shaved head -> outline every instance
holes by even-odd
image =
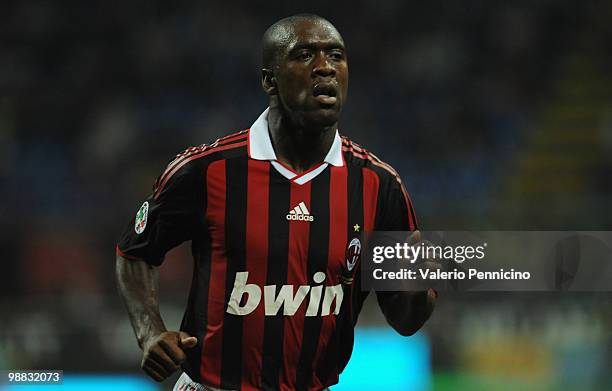
[[[269,97],[269,105],[272,111],[280,114],[286,122],[303,129],[309,129],[316,133],[335,126],[347,96],[348,80],[348,65],[344,42],[339,32],[328,20],[313,14],[299,14],[279,20],[267,29],[262,38],[262,58],[261,81],[263,89]]]
[[[320,26],[336,34],[342,40],[340,34],[330,21],[324,18],[315,14],[304,13],[291,16],[281,19],[268,28],[264,34],[262,40],[262,66],[269,69],[273,68],[276,63],[279,54],[284,49],[288,47],[295,38],[295,27],[299,24],[306,21]]]

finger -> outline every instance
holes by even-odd
[[[143,369],[148,368],[152,370],[163,378],[167,378],[172,372],[170,372],[166,369],[159,363],[153,360],[153,359],[149,359],[145,361],[143,365]]]
[[[421,241],[421,234],[419,230],[415,230],[409,236],[407,241],[409,245],[412,245],[417,243]]]
[[[180,330],[179,335],[180,344],[182,348],[186,348],[188,349],[194,347],[197,343],[197,338],[188,334],[188,333],[181,331]]]
[[[143,368],[142,369],[152,378],[156,381],[159,382],[163,381],[167,377],[165,377],[161,375],[155,370],[148,366],[143,366]]]
[[[430,260],[424,260],[424,263],[423,261],[421,265],[420,263],[421,268],[426,268],[432,270],[441,270],[443,269],[443,265],[438,262]]]
[[[173,362],[175,365],[180,366],[184,362],[186,358],[185,354],[181,348],[175,344],[164,340],[161,340],[160,345],[164,351]]]
[[[431,288],[428,289],[428,294],[432,299],[436,300],[438,297],[438,293],[435,289]]]
[[[197,338],[191,336],[180,340],[181,344],[181,347],[188,349],[195,347],[197,343]]]
[[[425,262],[438,263],[438,267],[442,267],[441,261],[442,251],[435,252],[437,251],[430,251],[430,249],[437,247],[434,243],[428,240],[421,240],[420,242],[426,250],[422,253],[421,260]]]
[[[153,359],[157,363],[163,366],[168,372],[172,373],[178,369],[178,365],[174,363],[174,362],[165,352],[159,345],[149,351],[149,358]]]

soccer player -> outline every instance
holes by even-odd
[[[417,230],[417,224],[412,205],[398,174],[373,154],[338,133],[338,119],[347,96],[348,78],[347,55],[342,37],[329,21],[312,14],[301,14],[278,21],[263,34],[262,85],[270,104],[249,129],[221,138],[211,144],[190,148],[175,157],[155,183],[153,190],[123,234],[117,246],[117,281],[143,354],[142,369],[159,382],[180,368],[183,372],[174,389],[243,390],[322,390],[336,383],[352,352],[355,322],[368,293],[360,290],[360,237],[363,232],[375,230]],[[180,331],[167,331],[158,309],[157,270],[168,250],[191,239],[195,266],[190,294]],[[431,315],[436,292],[423,292],[377,292],[377,300],[389,324],[402,335],[413,335]]]

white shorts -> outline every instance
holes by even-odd
[[[193,381],[184,371],[177,381],[172,391],[233,391],[231,390],[225,390],[212,387],[200,384]],[[328,387],[321,391],[329,391]]]
[[[193,381],[187,374],[183,372],[179,378],[174,386],[173,391],[233,391],[231,390],[224,390],[204,385]]]

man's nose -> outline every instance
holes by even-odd
[[[330,60],[325,53],[320,53],[316,55],[315,60],[313,64],[313,74],[320,76],[330,76],[335,75],[335,69],[332,64]]]

